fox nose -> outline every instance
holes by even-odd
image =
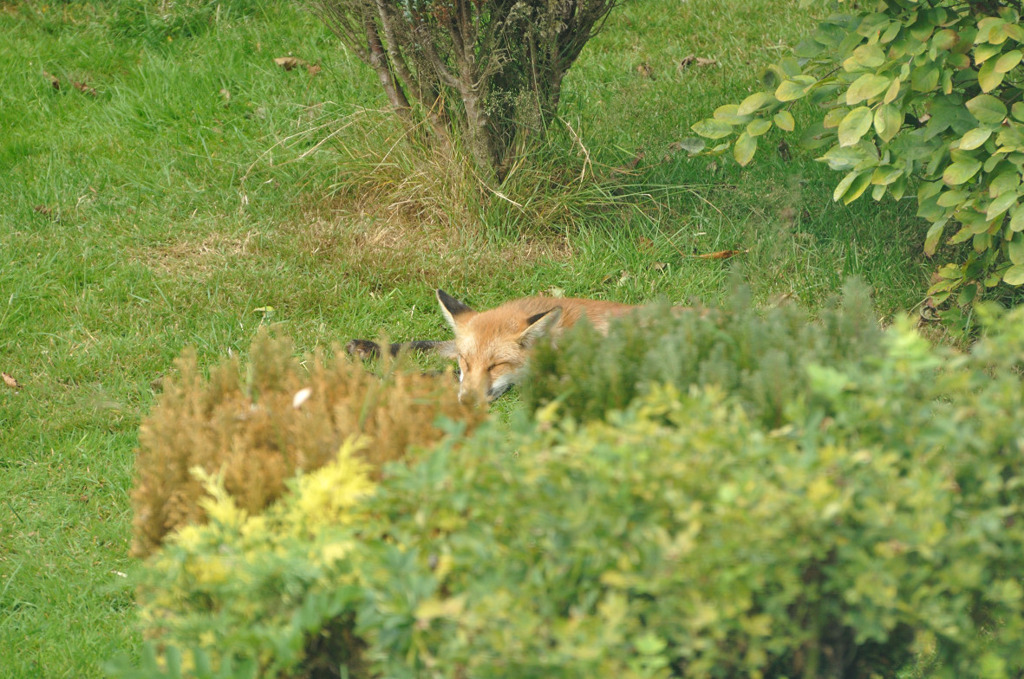
[[[459,402],[465,405],[480,405],[488,402],[489,400],[482,391],[462,387],[459,391],[458,398]]]

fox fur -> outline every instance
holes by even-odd
[[[443,341],[419,341],[391,344],[388,349],[393,356],[403,349],[431,351],[456,360],[459,366],[459,399],[464,402],[491,402],[525,377],[531,348],[544,336],[555,342],[564,331],[584,318],[601,334],[606,334],[611,321],[636,310],[638,306],[607,301],[573,298],[528,297],[512,300],[490,310],[475,311],[439,288],[435,293],[443,315],[454,332],[454,339]],[[380,355],[381,349],[376,343],[365,340],[352,340],[347,346],[348,353],[366,358]]]

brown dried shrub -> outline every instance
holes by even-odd
[[[133,555],[146,556],[159,547],[164,537],[176,528],[206,519],[198,501],[206,491],[190,470],[197,466],[212,474],[222,473],[225,487],[241,508],[256,513],[285,492],[287,479],[299,472],[317,469],[333,458],[348,435],[365,434],[374,442],[362,452],[379,477],[383,463],[406,459],[412,448],[431,445],[444,434],[435,424],[439,415],[476,425],[484,413],[458,404],[456,390],[444,379],[389,368],[383,380],[339,352],[326,359],[321,353],[302,361],[294,356],[290,339],[273,339],[261,332],[252,344],[244,377],[238,359],[230,358],[212,370],[207,380],[201,375],[194,353],[188,350],[176,361],[177,375],[167,381],[156,406],[141,425],[135,484],[131,496],[134,513]]]

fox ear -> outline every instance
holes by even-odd
[[[466,313],[472,313],[472,309],[463,303],[453,297],[441,289],[436,289],[436,296],[440,305],[442,313],[449,324],[454,330],[456,326],[456,317]]]
[[[527,328],[520,334],[518,342],[523,346],[527,347],[531,345],[541,338],[548,334],[553,327],[557,324],[561,317],[562,313],[562,307],[556,306],[549,310],[532,316],[527,319]]]

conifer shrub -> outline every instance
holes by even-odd
[[[601,419],[610,410],[621,410],[652,385],[668,383],[685,392],[692,385],[716,384],[744,404],[751,416],[770,428],[783,425],[787,403],[803,391],[808,362],[837,366],[855,366],[881,353],[881,334],[866,285],[858,279],[849,279],[840,296],[825,306],[818,321],[810,323],[805,312],[793,304],[762,311],[752,308],[748,290],[737,287],[724,309],[712,313],[686,312],[672,314],[665,306],[642,310],[636,318],[613,324],[606,337],[584,324],[576,325],[555,345],[540,345],[531,360],[531,376],[524,382],[523,399],[530,410],[557,399],[565,413],[581,419]]]
[[[343,441],[353,434],[365,434],[373,441],[360,452],[378,478],[383,463],[403,459],[413,446],[426,446],[443,435],[434,423],[439,416],[476,423],[482,414],[460,405],[449,381],[394,369],[382,380],[340,354],[327,358],[319,354],[304,361],[294,355],[290,341],[261,334],[253,341],[245,371],[234,357],[213,368],[208,378],[202,376],[193,354],[185,353],[177,362],[177,374],[168,380],[156,406],[141,426],[135,483],[131,494],[134,516],[133,552],[140,557],[153,552],[168,532],[184,525],[202,521],[205,513],[199,500],[205,493],[203,484],[191,471],[197,467],[209,474],[222,474],[225,491],[247,512],[259,512],[284,492],[287,480],[300,471],[316,470],[334,457]]]
[[[967,355],[931,346],[902,321],[881,334],[873,351],[859,359],[829,365],[810,345],[794,386],[786,386],[781,428],[765,420],[741,382],[651,386],[603,418],[581,420],[560,400],[502,426],[491,421],[465,437],[456,431],[411,465],[392,465],[376,487],[349,449],[323,471],[307,476],[262,515],[247,515],[211,477],[210,525],[182,529],[146,563],[143,617],[152,637],[141,668],[122,670],[120,677],[218,676],[485,677],[1015,677],[1024,672],[1024,597],[1020,567],[1024,560],[1024,438],[1021,434],[1024,309],[1002,316],[980,306],[990,334]]]

